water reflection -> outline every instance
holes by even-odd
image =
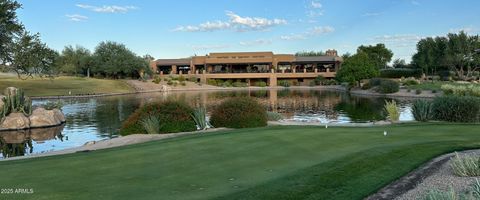
[[[213,91],[203,92],[195,91],[160,93],[153,93],[85,99],[75,99],[63,100],[65,105],[62,109],[66,117],[66,124],[62,127],[46,129],[40,132],[36,129],[29,132],[16,131],[8,133],[0,132],[0,147],[3,157],[8,157],[59,150],[83,145],[87,142],[117,137],[122,122],[141,105],[151,102],[160,102],[169,99],[186,101],[194,107],[202,106],[207,108],[207,112],[227,98],[231,97],[250,96],[256,98],[267,110],[281,113],[288,120],[319,122],[325,123],[330,122],[344,123],[357,122],[366,122],[385,119],[383,111],[384,98],[377,98],[355,97],[343,92],[327,91],[304,89],[285,89],[281,90],[248,90],[226,91]],[[402,106],[401,121],[413,119],[410,112],[410,101],[396,100],[398,105]],[[34,104],[44,103],[44,101],[36,100]]]

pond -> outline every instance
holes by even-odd
[[[208,111],[227,98],[237,96],[250,96],[256,98],[265,106],[267,110],[280,113],[288,120],[307,122],[334,123],[370,122],[385,119],[383,108],[386,98],[352,96],[344,92],[307,89],[259,90],[248,90],[225,91],[191,91],[160,93],[152,93],[94,98],[67,99],[63,101],[64,105],[62,109],[66,117],[66,122],[63,126],[46,129],[35,129],[27,131],[0,132],[0,159],[8,157],[19,156],[46,152],[81,146],[90,141],[97,141],[117,137],[122,122],[137,108],[143,104],[156,101],[164,101],[168,99],[183,100],[194,106],[205,106]],[[401,121],[408,121],[413,119],[410,110],[410,101],[396,99],[397,103],[401,108]],[[33,104],[44,104],[46,100],[35,100]]]

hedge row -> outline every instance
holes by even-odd
[[[421,77],[422,73],[423,72],[419,69],[401,68],[394,68],[392,69],[384,69],[380,70],[380,74],[379,77],[384,78],[399,78],[406,77],[404,78],[410,77],[414,77],[418,78]]]

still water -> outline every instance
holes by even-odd
[[[168,99],[183,100],[196,107],[203,106],[207,107],[207,112],[226,98],[237,96],[250,96],[256,98],[270,111],[281,113],[286,120],[325,123],[337,123],[368,122],[385,119],[383,108],[386,98],[352,96],[343,92],[305,89],[289,89],[285,90],[249,90],[227,91],[190,91],[163,93],[154,93],[94,98],[87,98],[62,100],[64,104],[62,109],[66,117],[66,122],[63,126],[44,129],[36,129],[24,131],[0,132],[0,159],[7,157],[20,156],[58,150],[80,146],[90,141],[96,141],[116,137],[123,121],[142,104],[158,101],[164,101]],[[397,103],[401,108],[401,121],[408,121],[413,119],[410,110],[410,101],[396,99]],[[33,104],[43,104],[46,100],[36,100]]]

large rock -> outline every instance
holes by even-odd
[[[54,110],[47,110],[43,108],[39,107],[34,110],[33,111],[29,118],[30,120],[30,128],[46,127],[58,125],[62,123],[62,122],[59,118]]]
[[[26,129],[30,128],[30,120],[22,113],[10,113],[9,115],[4,118],[3,122],[1,122],[0,127],[0,129],[11,130],[17,130]]]
[[[65,116],[61,110],[60,109],[56,109],[56,108],[52,110],[54,114],[55,119],[59,120],[62,123],[66,121]]]

